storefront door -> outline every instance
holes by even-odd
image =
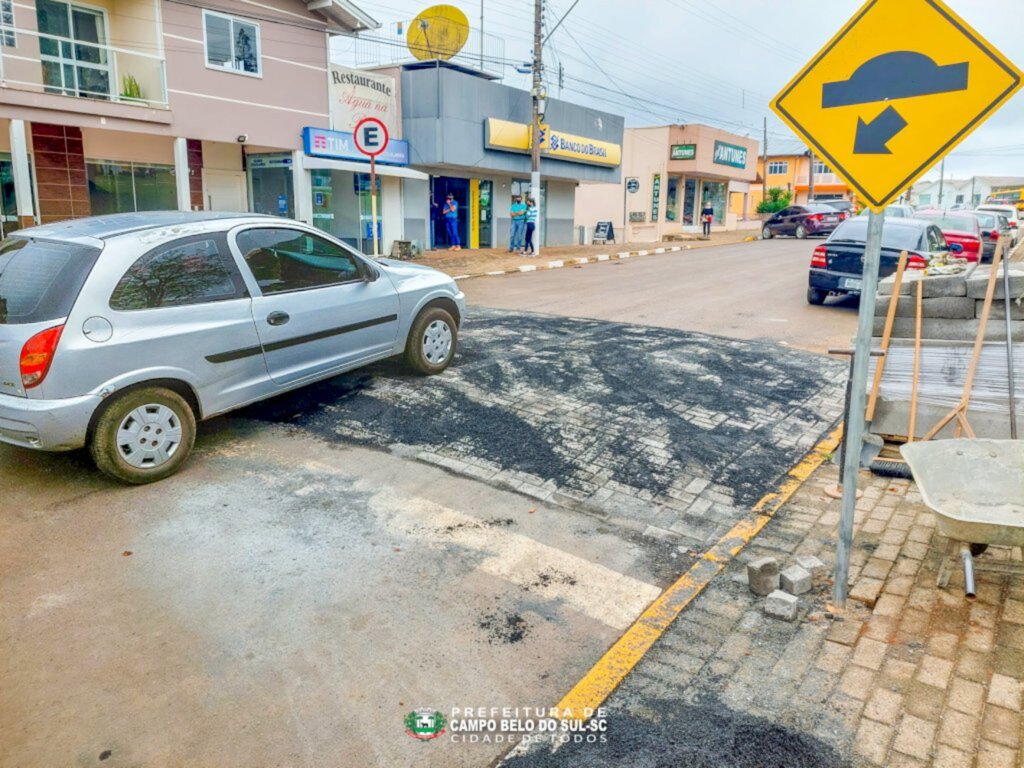
[[[447,196],[451,193],[458,206],[458,233],[462,247],[469,247],[469,217],[470,213],[469,196],[469,179],[439,176],[432,178],[432,196],[437,205],[431,209],[434,216],[432,224],[433,228],[433,240],[435,248],[449,248],[444,219],[442,213]]]
[[[372,227],[372,206],[370,196],[370,175],[366,173],[357,173],[333,170],[320,170],[311,172],[313,203],[313,222],[315,226],[366,254],[373,254]],[[377,176],[378,210],[377,227],[379,239],[382,233],[381,203],[380,199],[381,177]]]
[[[493,247],[493,182],[489,180],[480,180],[479,185],[478,199],[479,203],[479,244],[481,248]]]
[[[714,210],[714,217],[713,222],[718,225],[724,224],[724,220],[726,207],[726,198],[727,182],[703,181],[701,198],[703,206],[710,203]]]
[[[0,154],[0,240],[18,227],[18,220],[15,193],[12,162],[9,155]]]
[[[695,179],[687,178],[684,184],[684,197],[682,217],[682,224],[690,226],[695,225],[695,212],[697,188],[697,183]]]
[[[251,212],[294,218],[294,193],[292,173],[292,159],[290,155],[273,155],[247,155],[250,199],[250,208]]]

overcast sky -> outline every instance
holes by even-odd
[[[566,75],[560,97],[569,102],[598,106],[626,116],[628,126],[702,122],[761,139],[763,117],[769,117],[769,151],[796,144],[795,136],[769,112],[768,102],[862,5],[862,0],[580,0],[543,50],[549,95],[558,98],[557,71],[560,62]],[[946,163],[946,175],[961,178],[976,175],[1024,175],[1024,94],[1018,94],[956,150]],[[529,61],[532,44],[533,0],[483,0],[485,33],[498,36],[505,46],[486,49],[487,56],[506,60],[504,83],[529,88],[529,76],[516,73],[511,63]],[[946,0],[953,9],[1018,66],[1024,66],[1024,0]],[[383,26],[369,36],[386,39],[394,21],[409,20],[431,3],[426,0],[355,0]],[[466,14],[475,29],[480,24],[481,0],[449,0]],[[546,0],[549,29],[569,8],[573,0]],[[337,43],[336,61],[354,64],[351,40]]]

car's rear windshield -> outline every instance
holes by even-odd
[[[901,249],[916,249],[919,245],[922,231],[918,227],[898,224],[891,224],[887,222],[883,225],[882,246],[886,248]],[[864,218],[847,219],[837,228],[829,239],[830,242],[848,242],[865,243],[867,238],[868,220]]]
[[[24,324],[49,321],[67,316],[100,251],[94,248],[77,244],[13,237],[0,244],[0,324]]]
[[[919,213],[917,216],[932,221],[943,230],[952,230],[972,232],[976,229],[977,221],[974,217],[923,213]]]
[[[994,228],[996,225],[996,214],[980,212],[976,214],[979,221],[980,226],[984,228]]]
[[[836,209],[826,204],[821,204],[813,203],[805,206],[808,211],[818,213],[829,213],[833,214],[836,213]]]

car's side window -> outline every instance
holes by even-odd
[[[345,283],[363,279],[357,259],[341,247],[321,237],[299,230],[283,228],[253,228],[239,233],[236,242],[261,291],[266,294],[309,289]]]
[[[928,247],[929,251],[934,252],[940,251],[946,249],[946,244],[945,239],[940,230],[936,227],[933,226],[928,228]]]
[[[223,233],[187,237],[158,247],[141,256],[124,274],[112,292],[109,305],[114,310],[129,311],[198,304],[235,299],[246,295],[244,284],[231,256]]]

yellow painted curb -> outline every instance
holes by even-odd
[[[839,445],[842,432],[841,425],[824,439],[791,470],[776,490],[764,496],[752,509],[753,516],[739,522],[709,550],[685,573],[653,602],[579,682],[559,702],[558,709],[563,719],[584,720],[603,703],[668,628],[679,614],[773,517]]]

